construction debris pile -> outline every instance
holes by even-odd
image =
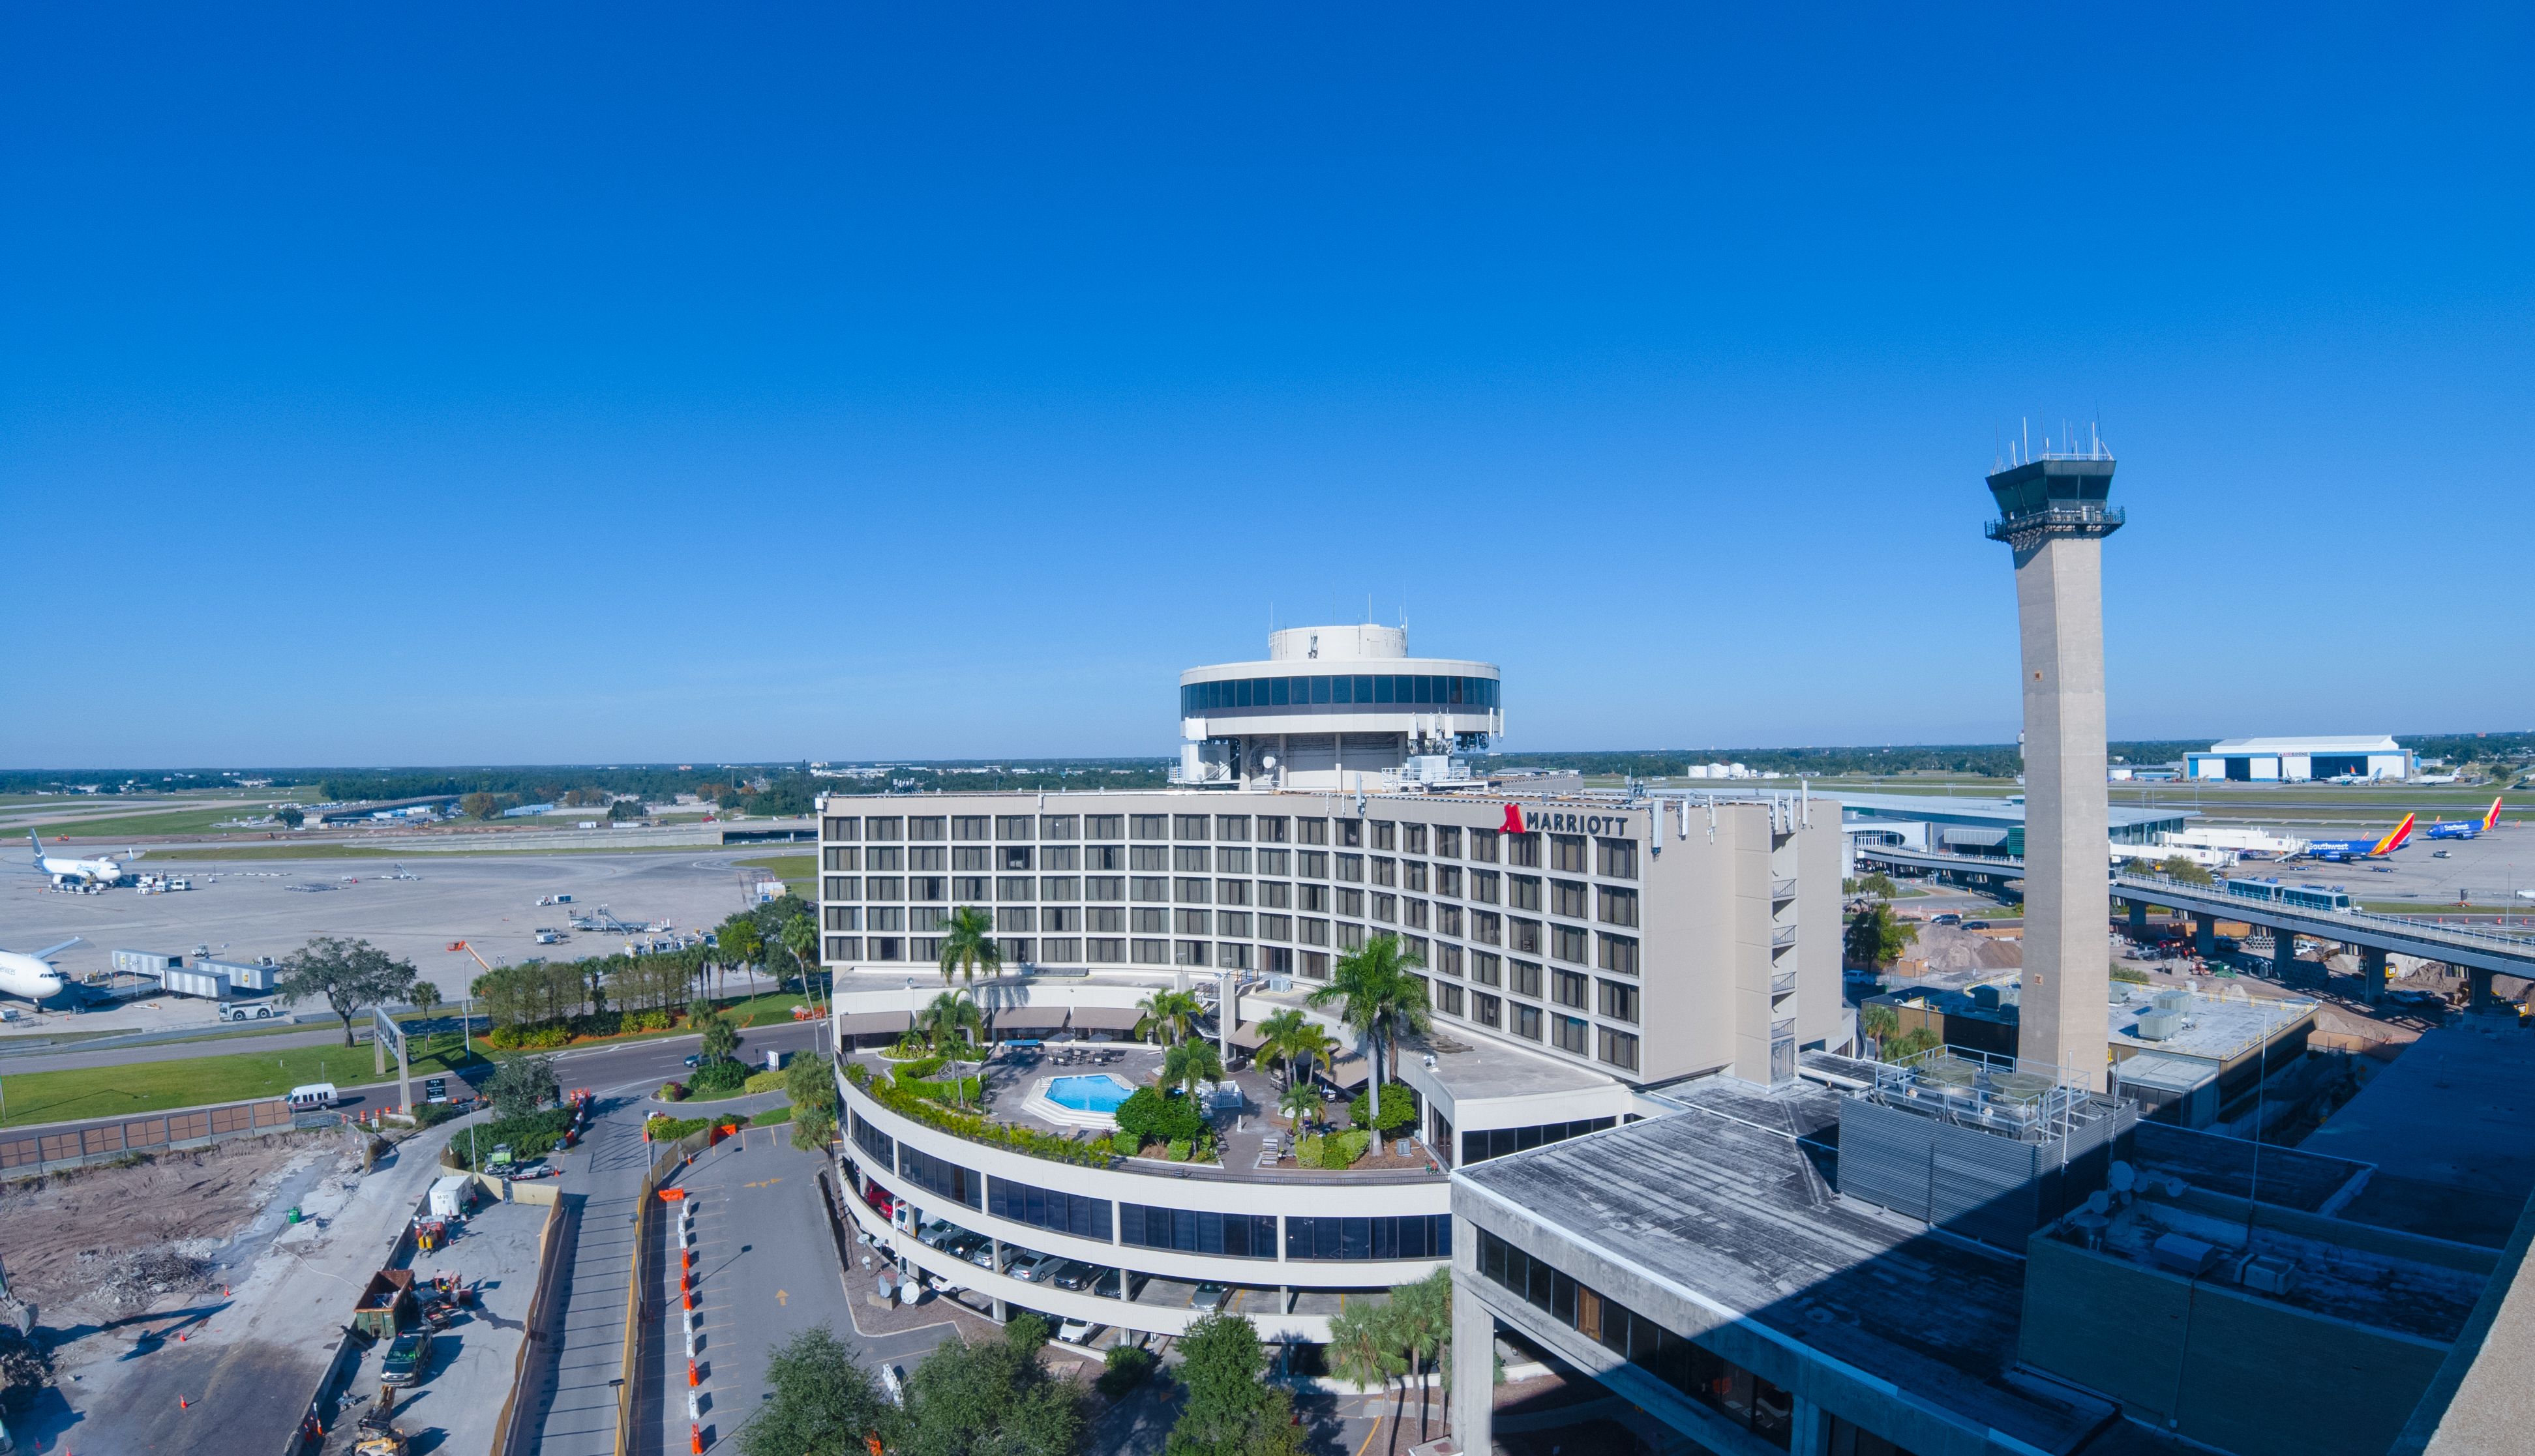
[[[169,1296],[182,1297],[217,1289],[216,1266],[170,1244],[118,1254],[87,1249],[77,1254],[86,1291],[72,1303],[108,1318],[140,1313]]]

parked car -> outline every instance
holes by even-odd
[[[1968,920],[1960,922],[1962,928],[1968,931],[1979,931],[1991,929],[1993,924],[1986,920]]]
[[[1064,1343],[1079,1346],[1084,1345],[1090,1337],[1093,1328],[1088,1321],[1079,1318],[1070,1318],[1061,1323],[1055,1338]]]
[[[1042,1275],[1050,1273],[1063,1261],[1054,1255],[1023,1248],[1007,1249],[1008,1256],[1005,1271],[1010,1277],[1026,1282],[1037,1282]]]
[[[1061,1290],[1078,1292],[1088,1288],[1103,1272],[1102,1267],[1081,1260],[1068,1260],[1056,1268],[1046,1281]]]
[[[994,1254],[992,1242],[980,1236],[971,1236],[975,1242],[958,1254],[965,1260],[982,1268],[992,1269],[994,1265]]]
[[[1959,913],[1946,912],[1933,917],[1931,923],[1940,926],[1958,926],[1962,924],[1963,918]]]
[[[1197,1285],[1190,1299],[1190,1306],[1206,1312],[1221,1309],[1228,1292],[1224,1286],[1209,1282]]]
[[[944,1248],[958,1235],[965,1232],[946,1219],[937,1218],[925,1224],[918,1234],[919,1242],[929,1247]]]
[[[418,1382],[427,1370],[433,1335],[427,1326],[398,1334],[382,1364],[381,1384],[388,1386],[409,1386]]]

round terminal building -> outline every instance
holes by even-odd
[[[1404,627],[1361,626],[1288,628],[1271,633],[1268,660],[1199,666],[1181,673],[1181,756],[1175,779],[1182,784],[1350,791],[1405,782],[1437,783],[1469,777],[1457,755],[1483,752],[1504,729],[1500,668],[1478,660],[1410,658]]]

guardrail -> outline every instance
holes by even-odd
[[[2294,917],[2322,923],[2359,922],[2429,940],[2470,941],[2535,957],[2535,940],[2355,909],[2347,911],[2314,909],[2233,896],[2220,887],[2194,884],[2165,876],[2124,873],[2115,877],[2116,885],[2145,890],[2178,892],[2178,904],[2204,902],[2214,906],[2283,919]],[[2196,897],[2197,901],[2186,900],[2182,896]]]

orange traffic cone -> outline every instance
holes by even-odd
[[[690,1360],[687,1362],[689,1382],[691,1388],[699,1386],[701,1382],[699,1368],[695,1361]]]
[[[700,1425],[691,1424],[691,1452],[696,1456],[701,1456],[706,1449],[702,1438]]]
[[[191,1409],[189,1399],[180,1394],[180,1411]]]

